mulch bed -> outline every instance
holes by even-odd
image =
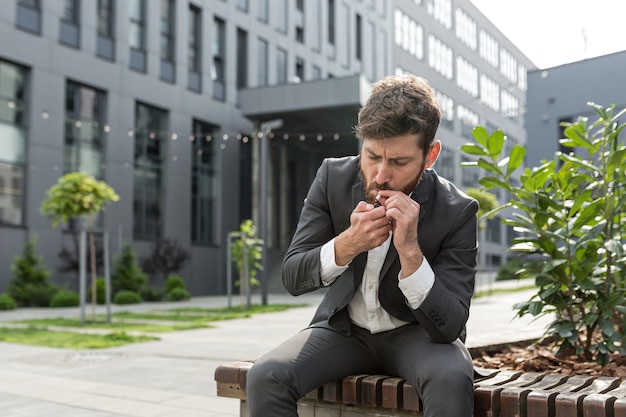
[[[616,355],[611,356],[609,362],[603,366],[595,362],[585,361],[575,355],[555,355],[556,349],[551,342],[522,341],[521,342],[470,349],[474,365],[480,367],[488,369],[501,369],[518,370],[528,372],[557,373],[571,375],[607,376],[612,377],[626,378],[626,356]]]

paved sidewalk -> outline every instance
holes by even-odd
[[[229,362],[256,358],[307,325],[323,293],[314,293],[296,297],[269,294],[269,303],[306,303],[310,306],[291,309],[283,312],[256,315],[251,318],[217,322],[215,328],[191,330],[161,334],[161,340],[101,350],[75,351],[0,343],[0,414],[4,417],[227,417],[239,415],[238,400],[217,397],[213,374],[218,365]],[[530,318],[514,319],[513,303],[528,300],[533,291],[523,291],[500,294],[495,291],[498,287],[523,285],[516,282],[493,284],[493,295],[478,298],[473,301],[469,320],[467,345],[471,347],[540,337],[551,318],[536,320]],[[198,297],[182,303],[145,303],[135,306],[113,306],[113,311],[195,306],[210,308],[227,305],[227,297]],[[0,313],[0,322],[29,317],[71,316],[79,317],[79,308],[65,309],[21,309]],[[239,298],[233,296],[232,303],[237,306]],[[260,298],[256,295],[251,301],[258,303]],[[100,306],[97,313],[106,312]]]

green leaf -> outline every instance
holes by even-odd
[[[487,131],[484,127],[480,126],[475,126],[472,131],[472,133],[477,142],[481,145],[486,148],[487,147],[487,143],[489,136]]]
[[[486,147],[489,153],[493,158],[497,159],[502,151],[504,145],[505,137],[503,131],[499,130],[495,130],[488,138],[487,141],[487,145]]]
[[[471,144],[467,144],[460,146],[460,150],[467,154],[474,155],[485,156],[489,156],[489,153],[482,147],[478,145],[469,143]]]
[[[506,175],[509,176],[518,168],[522,165],[525,155],[525,148],[519,145],[515,145],[512,149],[509,158]]]
[[[581,211],[579,216],[574,223],[573,227],[577,229],[587,224],[601,212],[603,202],[602,199],[598,199],[593,202],[587,206]]]
[[[495,164],[483,158],[479,158],[478,162],[478,166],[483,169],[487,171],[491,172],[499,176],[503,176],[502,172],[499,167]]]

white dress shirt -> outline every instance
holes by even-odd
[[[367,329],[372,333],[384,332],[401,326],[407,323],[390,315],[380,304],[378,297],[378,291],[382,266],[390,245],[392,235],[390,231],[389,237],[382,245],[369,251],[363,278],[360,287],[355,293],[348,306],[351,321],[357,326]],[[406,298],[410,307],[414,309],[418,308],[428,294],[434,283],[434,272],[425,257],[423,262],[416,272],[402,280],[401,271],[398,277],[398,286]],[[333,283],[336,278],[350,266],[338,266],[335,262],[334,238],[323,246],[320,253],[321,263],[321,274],[322,282],[327,286]]]

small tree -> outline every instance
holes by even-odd
[[[150,254],[141,260],[141,266],[142,270],[151,275],[159,273],[168,278],[172,273],[177,272],[184,268],[191,258],[191,252],[185,248],[175,239],[159,239],[153,243]]]
[[[97,297],[97,278],[96,251],[93,228],[94,216],[105,208],[105,205],[113,201],[118,201],[119,197],[111,187],[103,181],[97,180],[89,174],[79,172],[67,173],[59,178],[58,182],[47,191],[47,196],[41,204],[41,212],[52,219],[54,228],[61,222],[67,223],[71,219],[76,219],[86,215],[88,226],[89,243],[91,266],[92,286],[92,322],[95,318],[95,308]]]
[[[509,203],[495,211],[510,207],[514,213],[503,221],[521,233],[511,249],[534,255],[525,259],[518,276],[535,278],[538,291],[530,300],[516,306],[519,317],[529,313],[534,316],[555,313],[556,318],[545,334],[554,337],[561,352],[572,349],[583,359],[605,363],[610,353],[626,354],[626,173],[626,146],[618,138],[625,125],[618,124],[626,109],[615,115],[615,105],[606,108],[590,103],[598,118],[596,122],[590,124],[587,118],[581,118],[575,123],[564,123],[566,138],[561,140],[562,146],[579,149],[578,154],[557,152],[551,161],[542,161],[541,165],[532,169],[526,168],[518,179],[514,174],[524,161],[525,149],[516,144],[509,155],[502,155],[505,135],[499,130],[490,135],[481,127],[476,127],[473,132],[476,143],[465,145],[461,148],[465,153],[479,157],[476,162],[463,164],[481,168],[487,175],[479,181],[485,188],[506,190],[512,197]]]
[[[54,286],[48,282],[50,273],[47,267],[41,264],[41,258],[35,255],[36,237],[33,237],[24,245],[21,256],[16,256],[11,266],[12,278],[8,286],[8,292],[20,305],[29,306],[34,305],[43,306],[47,306],[50,298],[56,290]]]
[[[136,256],[131,245],[127,243],[123,243],[121,254],[115,259],[111,276],[113,294],[123,290],[133,291],[139,293],[144,284],[147,282],[147,276],[140,268],[137,262]]]
[[[256,278],[257,272],[263,269],[262,260],[262,248],[263,240],[256,237],[256,228],[252,220],[248,219],[243,221],[240,225],[239,234],[239,238],[233,241],[231,256],[231,261],[235,262],[239,275],[240,279],[234,283],[240,287],[240,295],[243,301],[245,289],[245,283],[243,282],[245,274],[244,268],[246,263],[249,276],[249,285],[259,285],[259,281]],[[244,256],[244,245],[247,256]]]

